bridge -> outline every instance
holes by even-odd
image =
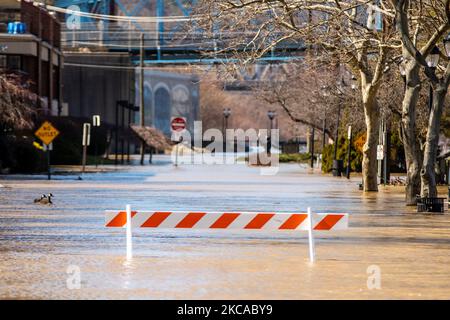
[[[190,17],[198,0],[60,0],[54,0],[54,6],[63,10],[56,9],[64,19],[62,34],[63,47],[67,50],[77,50],[81,47],[96,51],[130,52],[134,64],[139,64],[141,45],[143,48],[145,65],[208,64],[206,65],[234,62],[230,52],[226,50],[230,42],[237,37],[235,33],[216,34],[212,37],[207,35],[201,28],[193,28]],[[285,41],[259,59],[258,64],[275,64],[300,59],[305,48],[302,43],[291,41]],[[76,15],[71,10],[80,10],[83,15]],[[140,37],[141,33],[144,37],[142,43]]]

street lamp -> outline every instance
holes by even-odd
[[[430,53],[427,57],[426,60],[428,67],[435,71],[439,63],[440,53],[440,49],[436,46],[434,46]],[[429,91],[429,112],[431,113],[432,108],[433,104],[433,87],[431,83],[430,82]]]
[[[438,47],[436,46],[434,46],[430,53],[427,57],[426,60],[428,67],[433,68],[431,69],[436,69],[438,65],[440,56],[440,51]]]
[[[226,128],[227,130],[228,124],[228,118],[230,117],[231,113],[231,109],[229,108],[224,108],[223,111],[224,120],[223,125],[223,131],[225,132]]]
[[[352,90],[356,90],[358,87],[358,79],[353,75],[352,74],[351,81],[351,88]]]
[[[447,57],[450,58],[450,33],[443,41],[445,50],[446,52]]]
[[[270,120],[270,127],[267,144],[267,152],[270,156],[271,152],[271,131],[273,128],[273,121],[276,116],[276,112],[271,110],[270,109],[267,113],[267,115]]]
[[[273,119],[275,118],[276,114],[276,112],[271,110],[270,109],[267,113],[268,118],[269,116],[270,122],[270,129],[273,129]]]

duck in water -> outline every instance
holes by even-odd
[[[41,198],[39,198],[34,200],[34,203],[45,204],[53,204],[52,200],[51,199],[53,196],[52,192],[47,195],[43,194],[42,193]]]

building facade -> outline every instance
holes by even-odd
[[[24,0],[20,2],[7,1],[0,3],[0,71],[5,72],[17,72],[30,81],[30,90],[40,96],[42,109],[46,114],[55,115],[60,115],[66,112],[63,108],[62,87],[62,74],[63,58],[61,50],[61,27],[56,17],[42,6],[36,5],[32,2]],[[23,26],[20,33],[9,30],[8,24],[18,22]]]

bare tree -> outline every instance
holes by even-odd
[[[0,74],[0,125],[20,129],[29,128],[33,125],[32,117],[35,113],[35,109],[37,98],[37,96],[29,91],[18,75],[10,74]]]
[[[436,161],[440,124],[445,98],[450,82],[450,66],[448,62],[445,69],[440,70],[440,77],[436,74],[435,70],[428,65],[426,59],[436,45],[450,29],[450,0],[438,1],[430,0],[426,1],[390,0],[395,7],[397,27],[401,37],[406,81],[406,90],[403,102],[402,118],[403,140],[405,147],[405,154],[407,159],[408,175],[406,198],[408,204],[415,204],[415,196],[419,190],[423,197],[435,197],[437,192],[434,169]],[[425,69],[424,73],[432,84],[434,90],[432,107],[430,113],[424,150],[423,166],[416,134],[416,106],[421,85],[420,72],[421,68]]]
[[[285,44],[306,44],[309,49],[316,51],[318,60],[331,57],[348,67],[359,80],[361,89],[361,103],[364,111],[367,137],[363,152],[363,181],[365,191],[378,191],[376,150],[378,142],[380,110],[377,100],[377,96],[384,72],[392,51],[398,44],[394,27],[394,15],[382,7],[373,6],[371,1],[355,0],[330,1],[326,0],[309,1],[305,0],[275,0],[270,2],[263,0],[244,0],[234,1],[204,0],[202,8],[209,18],[203,20],[205,29],[210,30],[214,38],[224,48],[221,52],[240,56],[240,61],[249,62],[265,55],[278,46]],[[371,23],[367,23],[367,9],[383,13],[382,25],[379,29]]]

